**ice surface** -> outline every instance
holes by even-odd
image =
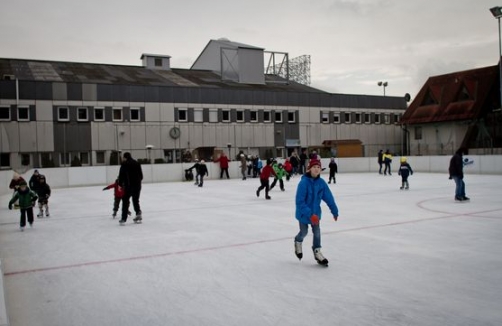
[[[312,238],[310,232],[304,243],[304,258],[300,262],[294,255],[293,238],[299,230],[294,215],[294,199],[298,176],[285,183],[286,191],[275,188],[271,191],[272,201],[255,197],[259,179],[206,180],[202,189],[189,182],[145,184],[141,196],[143,224],[135,225],[130,218],[125,226],[119,226],[118,219],[111,219],[113,191],[102,191],[102,186],[54,190],[50,200],[51,218],[35,219],[34,228],[19,232],[19,211],[7,210],[8,196],[3,196],[0,221],[0,249],[8,314],[12,326],[49,325],[121,325],[371,325],[502,325],[502,176],[467,175],[465,181],[470,203],[454,202],[454,182],[444,174],[415,174],[410,177],[410,191],[400,190],[400,177],[364,173],[337,175],[337,183],[330,185],[340,210],[338,222],[333,221],[325,204],[321,223],[323,252],[330,262],[328,269],[315,263],[311,250]]]

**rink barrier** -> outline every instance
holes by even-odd
[[[3,276],[3,274],[4,276],[1,259],[0,262],[0,326],[9,326],[9,322],[7,313],[6,309],[6,305],[4,287]]]
[[[103,186],[113,183],[118,176],[119,166],[91,166],[87,167],[38,168],[39,172],[45,175],[48,183],[52,188],[62,188],[86,186]],[[144,177],[143,182],[148,183],[177,182],[184,181],[185,169],[192,167],[194,163],[180,163],[176,164],[142,164],[142,169]],[[469,155],[465,157],[474,162],[464,168],[464,174],[489,174],[502,175],[502,155]],[[448,169],[451,156],[408,156],[408,161],[415,172],[448,174]],[[362,158],[336,158],[339,173],[367,173],[372,172],[377,173],[379,168],[376,157],[366,157]],[[13,192],[8,187],[13,174],[12,170],[0,171],[0,181],[4,186],[0,188],[0,196]],[[219,179],[220,170],[219,163],[207,162],[209,176],[204,179],[210,180]],[[233,161],[229,163],[229,178],[241,178],[240,161]],[[400,162],[400,156],[395,156],[391,164],[392,171],[397,173]],[[323,168],[327,168],[321,173],[328,174],[329,157],[321,159]],[[32,169],[21,175],[28,182],[35,169]],[[283,158],[277,161],[284,162]]]

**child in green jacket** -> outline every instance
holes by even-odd
[[[282,163],[277,164],[276,162],[273,166],[273,168],[276,173],[276,175],[270,187],[270,189],[271,191],[279,180],[279,183],[281,191],[285,191],[283,179],[282,178],[288,174],[284,168]]]
[[[31,228],[34,220],[33,213],[33,208],[38,198],[37,194],[33,191],[28,188],[26,181],[21,181],[18,189],[14,194],[12,198],[9,202],[8,207],[11,210],[14,203],[19,199],[20,217],[20,230],[23,232],[26,224],[26,214],[28,217],[28,222]]]

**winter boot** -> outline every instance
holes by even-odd
[[[37,215],[38,218],[42,218],[43,216],[43,210],[40,210],[40,211]]]
[[[402,184],[400,188],[402,191],[404,188],[405,183],[403,181]]]
[[[115,211],[114,209],[112,216],[114,219],[116,217],[117,213],[116,209]]]
[[[405,185],[405,189],[408,190],[409,188],[409,184],[406,180]]]
[[[49,212],[49,208],[47,206],[46,209],[46,215],[45,213],[46,217],[49,217],[50,216]]]
[[[303,256],[302,249],[302,242],[299,242],[295,241],[294,243],[295,249],[295,253],[298,259],[301,260]]]
[[[328,261],[322,254],[320,248],[316,248],[312,251],[314,251],[314,256],[318,264],[327,266],[328,265]]]

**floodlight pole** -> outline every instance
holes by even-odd
[[[490,10],[492,14],[498,21],[498,26],[499,46],[499,72],[500,102],[500,107],[502,107],[502,50],[501,29],[501,23],[500,19],[502,16],[502,7],[494,7],[490,9]]]

